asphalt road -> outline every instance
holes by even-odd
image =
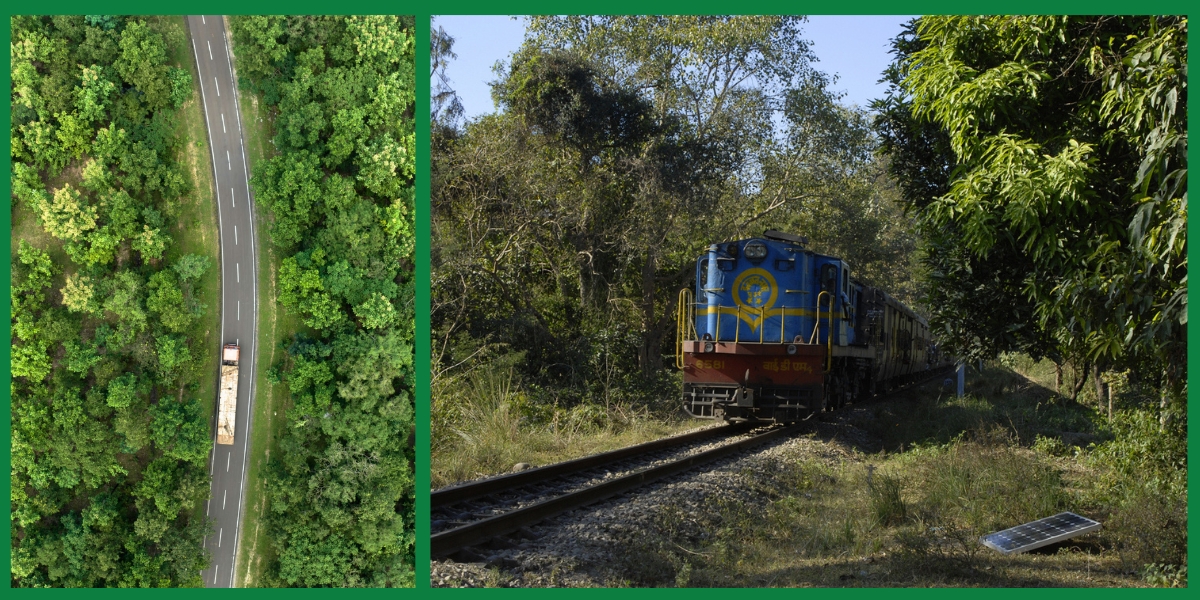
[[[248,170],[245,159],[243,132],[224,21],[221,16],[189,16],[187,20],[199,76],[214,173],[214,199],[218,204],[222,293],[222,345],[232,343],[241,345],[234,444],[216,445],[215,413],[213,422],[214,448],[210,458],[211,494],[206,509],[215,529],[204,542],[212,557],[211,566],[201,573],[207,587],[233,587],[232,579],[239,542],[253,397],[254,361],[256,354],[256,253]],[[216,406],[216,396],[208,400]]]

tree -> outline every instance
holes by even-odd
[[[140,20],[127,23],[120,37],[120,55],[114,65],[118,73],[125,82],[137,88],[144,96],[146,104],[152,110],[166,107],[169,103],[172,91],[172,84],[167,76],[169,68],[165,66],[166,58],[166,43],[162,36]]]
[[[194,315],[187,309],[183,293],[178,284],[173,271],[163,270],[152,275],[148,283],[149,294],[146,301],[146,308],[157,314],[160,321],[169,331],[176,333],[183,333],[189,329],[194,319]]]
[[[64,241],[81,241],[86,233],[95,228],[97,221],[97,211],[80,192],[67,183],[54,192],[53,201],[42,203],[40,211],[42,222],[48,233]]]
[[[187,283],[195,280],[199,280],[211,266],[211,260],[206,256],[189,253],[180,257],[172,267],[178,275],[181,282]]]
[[[285,382],[293,405],[287,416],[289,424],[278,440],[281,451],[271,457],[268,496],[272,509],[268,524],[275,551],[268,578],[276,586],[391,586],[412,584],[413,485],[411,451],[394,443],[412,424],[411,358],[398,366],[365,350],[348,358],[364,370],[343,371],[333,351],[359,339],[396,357],[412,357],[412,270],[415,139],[413,119],[413,23],[409,18],[374,17],[234,17],[231,22],[243,86],[259,91],[276,124],[275,155],[257,166],[251,181],[256,197],[271,214],[271,242],[285,253],[277,274],[279,302],[314,330],[292,336],[285,361],[272,367],[273,379]]]
[[[456,59],[457,55],[452,50],[454,39],[440,26],[432,31],[432,21],[437,17],[431,17],[430,50],[432,89],[430,121],[433,124],[447,130],[454,130],[465,113],[461,100],[451,86],[447,71],[450,61]]]
[[[180,194],[188,189],[187,173],[175,164],[180,148],[170,101],[191,93],[185,64],[169,64],[168,56],[185,54],[181,28],[169,18],[86,17],[13,17],[13,163],[14,221],[42,224],[46,234],[20,240],[12,271],[12,441],[13,585],[25,587],[97,587],[127,585],[198,585],[208,558],[202,548],[206,520],[197,508],[206,494],[203,460],[207,455],[208,429],[196,406],[189,405],[151,423],[150,414],[165,411],[195,377],[185,366],[192,350],[187,339],[199,337],[183,311],[175,272],[158,263],[175,250],[167,230]]]
[[[916,30],[919,40],[903,40],[899,66],[913,126],[893,128],[896,150],[915,145],[936,149],[933,174],[945,173],[945,164],[956,165],[944,183],[922,184],[910,175],[904,184],[934,251],[930,253],[933,295],[949,302],[934,307],[936,321],[954,335],[958,350],[970,356],[985,356],[1014,347],[1039,351],[1048,340],[1056,352],[1090,362],[1132,365],[1150,360],[1175,397],[1185,383],[1186,270],[1186,18],[1180,17],[924,17]],[[996,302],[1014,307],[1006,329],[1030,334],[1003,337],[997,320],[968,321],[981,310],[959,308]],[[1000,268],[981,277],[979,266]]]
[[[76,312],[91,313],[98,312],[99,306],[93,301],[94,295],[94,287],[89,277],[85,275],[67,276],[62,292],[63,304],[70,310]]]
[[[431,176],[435,244],[433,298],[436,361],[446,366],[464,363],[482,347],[494,345],[523,353],[523,374],[563,395],[588,397],[599,367],[639,373],[629,395],[649,400],[666,394],[663,357],[669,350],[679,289],[692,280],[696,257],[709,242],[760,233],[763,229],[819,226],[813,237],[829,229],[823,218],[853,222],[878,205],[871,154],[873,143],[864,115],[838,105],[801,35],[802,17],[533,17],[524,47],[514,55],[492,90],[501,113],[466,123],[464,129],[433,128]],[[877,274],[885,259],[869,248],[886,229],[877,216],[871,229],[846,227],[817,240],[813,248],[872,263]],[[437,60],[445,60],[451,48],[443,39]]]

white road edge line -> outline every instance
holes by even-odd
[[[201,98],[205,116],[206,124],[206,135],[211,129],[210,118],[204,91],[197,49],[193,38],[192,42],[194,58],[197,70],[197,79],[201,88]],[[210,467],[210,479],[213,474],[213,470],[215,466],[215,458],[216,450],[215,446],[216,430],[214,426],[214,447],[211,452]],[[209,138],[210,153],[213,166],[214,185],[216,180],[215,169],[215,149],[212,144],[212,140]],[[219,190],[215,186],[217,197],[219,227],[222,222],[221,214],[221,209],[219,201]],[[224,305],[222,302],[221,333],[221,339],[224,340],[224,324],[223,311]],[[214,576],[213,584],[216,585],[217,581],[217,575],[219,568],[218,564],[213,564]],[[222,281],[225,281],[224,264],[222,260]],[[220,357],[220,350],[218,347],[216,358],[219,365]],[[220,247],[218,244],[218,260],[220,260]],[[202,23],[206,23],[202,14]],[[231,587],[233,582],[231,576]]]
[[[233,71],[227,37],[222,27],[222,34],[226,47],[226,53],[234,94],[234,107],[238,122],[239,142],[243,160],[243,169],[245,177],[245,185],[247,193],[247,204],[251,227],[251,238],[250,242],[251,258],[255,257],[254,250],[255,233],[253,223],[252,196],[249,186],[249,179],[248,164],[245,157],[243,128],[240,119],[240,108],[238,101],[236,78]],[[250,403],[248,407],[246,433],[244,439],[243,464],[240,490],[244,490],[246,474],[246,463],[248,459],[248,443],[250,427],[252,421],[256,364],[256,360],[251,360],[249,397]],[[252,323],[252,330],[256,338],[256,334],[258,297],[257,292],[257,280],[255,274],[255,264],[252,260],[251,266],[252,290],[254,301]],[[233,587],[233,575],[236,571],[236,566],[238,558],[237,549],[237,538],[235,534],[235,542],[233,564],[231,574],[230,587]],[[242,510],[239,497],[239,506],[235,529],[235,533],[240,530],[240,521]]]

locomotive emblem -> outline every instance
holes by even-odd
[[[773,276],[769,271],[759,268],[752,268],[744,271],[735,279],[733,287],[733,299],[736,304],[743,309],[753,309],[753,313],[743,312],[740,316],[756,331],[763,321],[762,312],[773,307],[778,297],[778,286]]]

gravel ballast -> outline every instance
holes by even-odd
[[[762,480],[778,470],[780,464],[801,460],[840,463],[864,461],[861,451],[875,451],[873,440],[864,432],[847,424],[850,414],[833,422],[812,422],[804,434],[774,442],[602,502],[560,516],[529,528],[524,536],[510,538],[495,545],[512,547],[475,548],[469,562],[458,562],[448,559],[434,560],[431,565],[431,584],[436,587],[581,587],[627,585],[623,569],[629,559],[629,548],[656,530],[654,521],[667,507],[687,516],[711,509],[713,500],[738,502],[750,507],[765,506],[771,499],[759,491]],[[688,537],[703,541],[709,534],[697,520],[686,519],[675,525]]]

